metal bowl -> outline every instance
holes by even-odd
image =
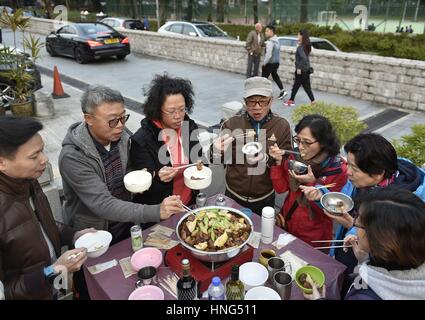
[[[305,164],[301,162],[294,160],[289,160],[289,169],[292,170],[297,174],[304,174],[308,172],[308,166]]]
[[[339,192],[330,192],[323,195],[320,200],[321,204],[325,210],[332,214],[337,215],[341,215],[345,212],[348,212],[352,210],[354,206],[354,201],[347,195],[343,193]]]
[[[258,153],[262,151],[262,144],[258,142],[247,142],[242,148],[242,152],[247,155],[250,156],[254,156],[258,154]]]
[[[192,255],[200,260],[208,262],[219,262],[226,261],[234,257],[239,254],[239,253],[250,240],[252,236],[254,231],[254,227],[252,221],[249,217],[239,210],[230,207],[216,206],[208,206],[195,209],[192,212],[195,214],[200,211],[210,209],[223,209],[238,215],[244,217],[250,226],[251,230],[249,235],[247,239],[241,245],[213,252],[208,252],[194,248],[182,240],[179,232],[181,223],[192,213],[187,213],[183,215],[177,224],[176,229],[176,233],[179,240],[182,246],[190,251]]]

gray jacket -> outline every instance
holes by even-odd
[[[309,56],[306,54],[302,45],[297,46],[295,63],[296,69],[302,69],[300,70],[304,73],[308,71],[310,67]]]
[[[270,38],[265,42],[266,46],[266,48],[264,60],[263,65],[265,65],[269,63],[280,63],[280,44],[278,39],[276,35],[274,35],[274,36]]]
[[[107,187],[103,163],[84,122],[72,124],[62,144],[62,149],[59,158],[59,167],[62,178],[65,198],[64,211],[65,218],[78,230],[90,227],[106,230],[108,226],[108,221],[141,223],[154,222],[160,222],[159,205],[143,205],[121,200],[112,196]],[[127,128],[123,133],[119,145],[119,149],[124,175],[127,171],[130,145],[129,140],[131,133]]]

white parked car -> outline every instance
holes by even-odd
[[[207,38],[223,39],[232,40],[236,40],[232,37],[228,36],[228,34],[224,31],[215,25],[211,23],[207,22],[197,22],[175,21],[169,21],[162,26],[158,29],[158,33],[180,36],[187,36]]]
[[[326,39],[314,37],[310,37],[311,44],[314,49],[326,50],[333,51],[342,51],[336,47],[336,46]],[[281,46],[285,46],[296,47],[297,45],[298,39],[297,41],[297,36],[279,36],[278,39]]]
[[[137,19],[123,18],[108,17],[103,19],[100,22],[104,23],[115,29],[119,31],[123,31],[124,29],[143,30],[144,30],[144,27],[143,22]]]

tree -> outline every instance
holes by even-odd
[[[224,22],[224,14],[225,0],[218,0],[217,3],[217,21],[220,22]]]
[[[254,0],[253,3],[253,9],[254,19],[254,23],[255,25],[258,21],[258,0]]]
[[[132,10],[132,18],[137,19],[135,18],[140,18],[138,9],[137,0],[131,0]]]
[[[208,12],[208,16],[207,21],[211,21],[210,22],[212,21],[212,16],[213,4],[213,0],[209,0]]]
[[[176,18],[177,20],[181,20],[182,16],[182,0],[176,0]]]
[[[166,21],[166,14],[167,0],[159,0],[159,23],[158,28],[163,25]]]
[[[308,0],[301,0],[300,3],[300,22],[303,23],[308,22]]]
[[[273,19],[272,20],[273,14],[273,0],[269,0],[268,3],[268,19],[269,23],[271,23]]]
[[[187,21],[192,21],[193,15],[193,0],[188,0],[188,5],[187,9],[186,16]]]
[[[94,11],[96,12],[100,12],[102,10],[102,6],[100,2],[100,0],[91,0],[93,8]]]

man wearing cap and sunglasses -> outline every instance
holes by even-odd
[[[248,208],[260,215],[264,206],[274,207],[275,195],[270,176],[270,167],[274,161],[267,153],[270,147],[276,143],[281,149],[292,149],[290,125],[287,120],[271,112],[271,106],[273,101],[272,92],[272,81],[262,77],[252,77],[245,80],[244,91],[245,110],[240,114],[234,116],[221,124],[222,137],[214,142],[214,158],[223,157],[220,153],[224,153],[224,162],[226,166],[226,194],[243,206]],[[259,141],[262,145],[262,150],[255,158],[253,163],[247,156],[246,160],[238,161],[242,146],[248,141]],[[241,140],[236,132],[246,134]],[[230,145],[232,146],[231,153],[227,152]],[[256,167],[263,170],[252,170]],[[256,135],[250,135],[251,131]],[[232,154],[229,160],[228,154]],[[266,164],[262,167],[260,163]],[[214,159],[214,163],[218,160]]]
[[[119,92],[103,86],[95,86],[87,89],[81,99],[81,105],[84,116],[84,121],[71,125],[62,144],[62,148],[59,158],[59,167],[62,178],[65,197],[64,208],[65,219],[69,219],[70,224],[78,230],[89,227],[94,227],[101,230],[108,230],[113,236],[113,244],[130,236],[130,226],[134,223],[158,222],[182,211],[178,196],[166,197],[160,205],[144,205],[131,202],[131,194],[124,188],[123,178],[128,169],[128,161],[130,146],[129,140],[131,132],[124,126],[129,117],[125,110],[123,97]]]

